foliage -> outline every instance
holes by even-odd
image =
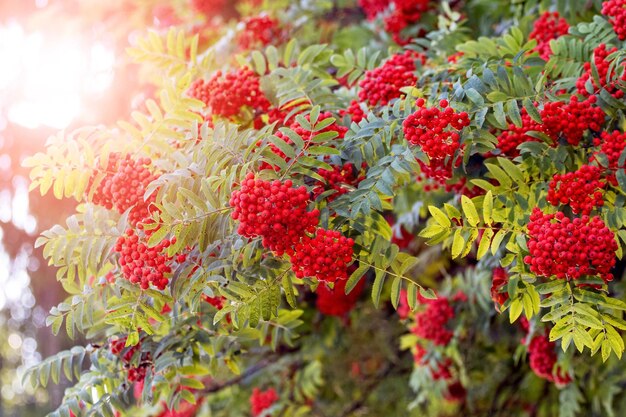
[[[53,416],[169,415],[167,409],[180,409],[181,415],[249,415],[248,398],[253,387],[275,388],[279,395],[261,415],[372,415],[568,415],[623,414],[624,404],[615,394],[624,381],[622,357],[626,330],[622,256],[626,238],[624,144],[617,143],[617,156],[606,155],[602,132],[624,131],[624,48],[596,2],[567,1],[473,2],[430,2],[422,17],[399,32],[422,34],[401,47],[389,17],[405,11],[398,2],[385,2],[373,19],[365,20],[359,7],[373,2],[242,2],[238,6],[243,18],[266,10],[290,35],[255,51],[242,50],[234,40],[243,26],[224,20],[195,30],[185,26],[149,32],[127,51],[145,70],[158,92],[116,127],[86,128],[50,139],[47,151],[28,158],[33,189],[78,201],[77,214],[46,232],[37,240],[70,297],[52,310],[48,322],[56,334],[64,326],[70,338],[82,332],[90,343],[45,360],[25,374],[24,381],[44,385],[58,380],[61,370],[77,382]],[[314,308],[316,286],[329,285],[322,272],[301,278],[291,266],[295,243],[284,252],[266,250],[265,238],[281,226],[280,220],[254,235],[243,237],[232,214],[232,191],[244,190],[249,172],[259,181],[291,182],[310,191],[309,211],[319,210],[319,227],[340,232],[353,245],[344,294],[334,294],[345,310],[341,318],[322,317]],[[567,229],[567,239],[537,242],[529,226],[538,210],[556,215],[547,228],[578,217],[564,200],[553,206],[545,200],[555,174],[572,172],[589,163],[602,169],[601,203],[592,211],[615,237],[613,280],[590,272],[582,277],[533,274],[528,261],[539,254],[571,269],[594,264],[595,248],[567,257],[567,247],[589,229]],[[223,76],[243,66],[251,68],[267,100],[227,118],[214,113],[202,97],[222,91],[202,91],[200,80]],[[106,185],[108,161],[113,151],[147,159],[158,178],[118,212],[96,201],[95,195],[119,199]],[[357,102],[364,78],[403,50],[415,51],[415,83],[404,86],[390,103],[373,106]],[[125,271],[118,258],[129,255],[119,243],[131,228],[148,248],[167,240],[165,252],[150,264],[150,269],[166,263],[169,282],[165,290],[144,289],[129,281],[129,275],[148,271]],[[471,122],[466,128],[427,125],[427,140],[438,141],[444,128],[457,146],[452,154],[437,156],[405,137],[405,121],[414,113],[436,108],[446,115],[466,114]],[[570,23],[569,33],[551,41],[549,60],[539,58],[536,39],[529,39],[533,21],[546,10],[557,11]],[[540,372],[529,350],[533,337],[549,335],[548,369]],[[592,58],[600,43],[618,47],[601,64]],[[135,205],[152,200],[141,223],[128,220]],[[347,294],[359,295],[365,285],[373,301],[347,301]],[[297,239],[313,239],[318,232],[309,230]],[[216,42],[199,42],[209,32]],[[89,368],[79,369],[88,352]],[[264,401],[255,390],[255,404]]]

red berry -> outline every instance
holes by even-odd
[[[284,35],[280,27],[280,22],[266,15],[246,17],[241,21],[242,29],[237,36],[237,43],[242,50],[247,50],[264,47],[273,44],[277,46],[282,42]]]
[[[549,203],[555,206],[564,205],[569,205],[575,214],[581,213],[588,215],[595,207],[599,207],[604,204],[603,193],[604,183],[600,181],[602,173],[599,167],[594,166],[584,165],[576,171],[564,174],[556,174],[550,182],[548,192],[546,199]]]
[[[612,25],[617,35],[620,40],[626,40],[626,0],[609,0],[602,3],[602,14],[609,17],[609,21]]]
[[[421,338],[432,342],[436,345],[443,346],[447,345],[453,337],[453,332],[446,327],[447,323],[454,318],[454,311],[447,298],[440,296],[435,299],[425,299],[419,295],[419,302],[425,307],[415,315],[415,326],[411,331]]]
[[[339,280],[335,282],[333,289],[330,289],[323,281],[319,284],[316,291],[317,295],[316,306],[321,313],[326,315],[343,316],[353,309],[363,290],[366,281],[362,278],[349,294],[345,295],[345,290],[346,280]]]
[[[250,68],[245,67],[225,73],[218,71],[207,81],[203,79],[198,79],[192,84],[188,92],[189,96],[204,102],[209,109],[211,114],[226,118],[231,119],[239,115],[244,108],[248,109],[254,112],[264,113],[268,111],[271,105],[260,88],[260,79]]]
[[[558,12],[545,12],[534,22],[533,31],[529,34],[529,39],[537,39],[537,45],[534,50],[538,52],[541,58],[548,60],[552,53],[550,46],[550,41],[568,33],[569,26],[566,20],[560,16]]]
[[[265,391],[262,391],[255,387],[250,398],[251,410],[253,416],[258,416],[265,410],[271,407],[279,398],[275,390],[271,388]]]
[[[238,234],[248,238],[262,237],[262,243],[264,247],[275,252],[280,256],[286,252],[291,253],[295,244],[304,236],[306,232],[313,233],[320,217],[317,209],[308,212],[309,194],[305,187],[293,187],[290,180],[282,182],[278,181],[271,182],[255,178],[254,174],[248,173],[239,190],[233,193],[229,203],[234,209],[231,215],[234,220],[239,220]]]
[[[554,342],[550,342],[547,336],[543,335],[535,335],[532,339],[528,347],[529,363],[532,370],[536,375],[551,382],[555,382],[557,386],[563,386],[568,384],[572,380],[570,376],[562,373],[559,369],[554,369],[557,359]]]
[[[415,61],[420,60],[423,64],[426,57],[409,50],[401,54],[394,55],[379,67],[366,71],[364,77],[359,83],[361,89],[359,92],[359,100],[364,103],[372,107],[380,105],[386,105],[394,99],[401,97],[402,93],[400,90],[402,87],[415,85],[417,82]]]
[[[352,260],[354,240],[344,237],[340,232],[336,231],[317,228],[314,237],[303,236],[300,242],[295,245],[293,253],[291,257],[292,268],[298,278],[313,277],[319,281],[332,282],[348,279],[348,265]]]
[[[606,281],[610,281],[614,278],[610,271],[615,264],[615,252],[618,248],[614,233],[609,229],[598,216],[591,218],[586,215],[571,220],[561,212],[553,214],[544,214],[540,209],[534,208],[528,226],[528,246],[529,254],[524,258],[524,262],[530,266],[530,271],[540,276],[549,277],[554,276],[559,279],[575,280],[585,276],[599,276]]]

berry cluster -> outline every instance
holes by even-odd
[[[606,155],[608,162],[608,168],[612,171],[610,175],[607,176],[607,181],[612,185],[617,186],[617,182],[614,171],[625,168],[623,164],[619,165],[619,160],[622,153],[626,147],[626,133],[622,133],[616,130],[610,133],[608,132],[602,132],[600,137],[594,139],[594,146],[598,146],[600,147],[599,151],[594,152],[591,158],[592,161],[597,161],[600,153]]]
[[[427,352],[422,346],[417,344],[413,355],[414,363],[420,366],[429,366],[433,380],[447,380],[452,378],[452,374],[451,369],[453,363],[451,359],[447,358],[439,362],[433,363],[431,362],[435,362],[426,358]]]
[[[291,260],[292,268],[298,278],[309,277],[316,277],[318,281],[327,282],[335,282],[339,280],[346,280],[348,277],[348,265],[352,259],[354,241],[350,238],[346,238],[338,231],[317,228],[313,237],[306,235],[295,245],[294,252],[291,256]]]
[[[549,203],[555,206],[562,205],[569,205],[574,213],[590,214],[594,208],[602,206],[604,202],[602,189],[606,186],[604,182],[600,181],[602,173],[599,167],[587,165],[583,165],[576,171],[563,174],[555,174],[549,185],[548,193],[546,199]]]
[[[351,122],[359,123],[366,117],[366,113],[361,106],[360,102],[356,100],[352,100],[350,103],[348,108],[339,112],[342,117],[349,116]]]
[[[372,20],[377,17],[377,15],[385,11],[389,6],[392,0],[358,0],[358,3],[365,13],[367,18],[370,20]]]
[[[571,382],[571,377],[567,374],[563,374],[560,369],[555,370],[554,368],[557,361],[557,357],[555,351],[555,343],[549,341],[548,337],[544,335],[537,335],[533,337],[528,346],[529,363],[532,370],[537,376],[546,380],[553,382],[558,386],[564,386]]]
[[[166,250],[175,241],[166,239],[159,243],[153,247],[148,247],[146,238],[141,238],[133,229],[128,229],[125,235],[119,237],[114,248],[115,252],[119,253],[119,263],[123,277],[135,284],[140,284],[142,289],[147,289],[152,285],[160,290],[164,290],[170,280],[167,276],[172,270],[170,264],[173,258],[167,255]]]
[[[532,32],[530,33],[529,38],[537,40],[537,45],[534,50],[538,52],[541,58],[548,60],[552,53],[550,46],[550,41],[568,33],[569,26],[566,20],[560,16],[558,12],[545,12],[535,21]]]
[[[313,233],[319,221],[319,213],[317,209],[308,212],[309,194],[306,187],[294,187],[291,180],[281,182],[277,180],[272,182],[254,178],[254,173],[248,173],[240,188],[232,194],[229,204],[233,207],[232,218],[240,221],[237,233],[248,238],[262,237],[262,243],[264,247],[275,252],[280,256],[287,251],[291,252],[294,245],[299,242],[306,232]]]
[[[557,145],[562,137],[570,145],[577,146],[588,130],[599,131],[606,116],[600,107],[594,106],[597,100],[595,96],[591,96],[581,102],[577,96],[571,96],[569,102],[558,101],[545,103],[543,108],[539,112],[543,123],[538,123],[529,116],[524,108],[521,112],[522,126],[518,127],[512,124],[498,136],[498,148],[502,154],[512,158],[519,155],[517,148],[521,143],[539,140],[528,135],[529,131],[541,132],[553,139],[553,145]]]
[[[415,72],[416,68],[415,61],[420,59],[423,64],[425,61],[425,56],[418,54],[413,51],[408,50],[401,54],[395,54],[379,67],[365,72],[364,77],[359,83],[359,100],[373,107],[379,105],[386,105],[392,100],[401,97],[402,94],[400,90],[402,87],[416,85],[417,79]]]
[[[271,105],[260,88],[260,79],[250,68],[245,67],[225,73],[218,71],[207,81],[200,79],[193,82],[188,92],[189,96],[204,102],[209,109],[211,114],[230,119],[240,115],[243,108],[256,113],[264,113],[268,111]]]
[[[201,398],[196,404],[192,404],[186,401],[182,401],[176,409],[171,409],[164,403],[164,409],[161,414],[160,414],[155,417],[195,417],[197,414],[200,406]]]
[[[617,47],[608,50],[605,44],[601,44],[594,49],[593,58],[595,66],[597,70],[600,85],[598,86],[592,74],[591,62],[585,62],[584,67],[585,71],[577,81],[576,85],[578,93],[584,96],[589,96],[586,85],[589,80],[593,89],[594,94],[603,88],[613,95],[615,98],[620,99],[624,97],[624,92],[618,89],[615,81],[607,81],[611,64],[607,59],[609,55],[617,51]],[[621,76],[622,81],[626,80],[626,71]],[[616,71],[615,67],[612,71]]]
[[[521,112],[522,126],[519,127],[512,123],[510,123],[508,129],[501,132],[497,138],[498,142],[497,147],[502,155],[512,158],[519,156],[519,150],[516,148],[522,143],[540,140],[532,137],[527,134],[530,131],[541,131],[541,125],[534,121],[528,114],[525,108],[522,108]]]
[[[447,391],[444,395],[444,398],[449,401],[456,402],[464,400],[467,393],[465,387],[457,380],[453,380],[452,368],[453,362],[450,358],[446,358],[436,361],[433,359],[428,360],[426,357],[427,352],[422,346],[418,344],[415,349],[414,357],[414,361],[417,366],[430,368],[429,369],[433,381],[447,381]]]
[[[273,388],[269,388],[268,390],[262,391],[255,387],[250,398],[251,410],[253,416],[258,416],[265,410],[271,407],[279,398],[276,392]]]
[[[363,278],[350,293],[346,295],[345,290],[346,280],[340,280],[336,281],[332,290],[323,282],[318,285],[316,292],[317,294],[316,307],[322,314],[343,317],[353,309],[363,290],[366,281]]]
[[[129,382],[142,382],[145,376],[150,360],[150,352],[142,354],[142,360],[139,366],[132,366],[131,362],[133,358],[141,348],[141,343],[127,348],[125,346],[127,340],[127,336],[122,338],[116,339],[109,342],[109,346],[110,352],[114,355],[119,356],[127,373],[127,378]],[[143,360],[145,356],[145,361]]]
[[[421,338],[432,341],[436,345],[443,346],[448,344],[453,336],[453,332],[445,327],[450,320],[454,318],[454,311],[448,299],[440,296],[435,299],[426,299],[420,296],[419,301],[425,308],[415,315],[415,326],[411,331]]]
[[[227,4],[226,0],[189,0],[191,8],[195,11],[199,13],[204,14],[209,19],[216,15],[219,15],[223,10]]]
[[[607,0],[602,3],[602,8],[601,13],[606,16],[609,17],[609,21],[612,25],[617,35],[620,40],[626,40],[626,0]]]
[[[504,268],[498,267],[493,270],[491,292],[491,297],[494,302],[499,306],[503,305],[508,299],[509,295],[505,287],[507,286],[509,279],[507,272]]]
[[[394,6],[390,14],[384,17],[385,30],[391,34],[395,42],[402,45],[408,44],[410,40],[401,36],[401,32],[407,27],[420,21],[423,13],[425,13],[429,8],[430,4],[430,0],[393,0]]]
[[[157,178],[147,167],[151,165],[151,159],[145,158],[132,159],[128,154],[123,156],[119,153],[111,153],[106,166],[101,166],[95,169],[91,177],[88,189],[92,188],[98,176],[103,176],[93,193],[93,203],[104,207],[109,210],[114,209],[121,214],[132,207],[128,219],[130,224],[134,225],[150,216],[155,198],[155,192],[144,202],[144,196],[147,186]]]
[[[202,294],[202,299],[209,304],[218,310],[222,309],[226,303],[226,298],[222,296],[211,297],[205,294]]]
[[[568,144],[575,146],[579,144],[585,132],[589,130],[596,131],[600,130],[605,118],[603,110],[599,107],[595,106],[597,100],[594,95],[581,102],[577,96],[571,96],[569,103],[559,102],[549,102],[545,104],[541,114],[545,133],[556,141],[562,136]]]
[[[259,15],[246,18],[242,21],[243,28],[238,34],[237,39],[237,43],[242,50],[248,50],[265,47],[273,43],[276,46],[281,43],[283,36],[279,21],[266,15]]]
[[[524,262],[529,265],[532,272],[540,276],[550,277],[555,276],[560,279],[578,279],[586,275],[597,275],[606,281],[611,281],[613,277],[610,271],[615,264],[615,252],[618,248],[614,234],[598,216],[591,218],[587,215],[571,220],[561,212],[553,214],[544,214],[539,208],[534,208],[528,226],[529,239],[528,244],[529,254],[524,258]]]
[[[460,147],[460,132],[470,124],[469,116],[466,112],[456,113],[448,104],[447,100],[440,100],[440,109],[436,107],[426,108],[424,99],[418,99],[417,102],[419,109],[407,117],[403,124],[403,130],[406,140],[411,144],[420,146],[423,152],[428,156],[430,161],[437,160],[443,160],[453,156]]]
[[[358,173],[355,166],[351,163],[347,162],[342,166],[332,165],[333,169],[331,170],[321,169],[317,170],[319,175],[324,178],[325,182],[318,182],[313,191],[314,198],[316,198],[327,190],[334,190],[334,193],[330,195],[326,198],[328,202],[331,202],[338,197],[348,192],[350,190],[345,186],[355,186],[359,181]]]

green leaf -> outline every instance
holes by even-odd
[[[496,255],[497,251],[498,251],[503,240],[507,234],[509,232],[505,231],[507,230],[501,229],[495,235],[491,243],[491,251],[493,255]]]
[[[522,302],[518,299],[514,299],[511,303],[509,309],[509,318],[511,323],[515,322],[518,319],[522,312],[524,307]]]
[[[479,215],[473,202],[468,196],[462,195],[461,200],[463,211],[468,221],[471,226],[476,227],[480,221]]]
[[[394,308],[395,309],[397,309],[400,298],[400,294],[402,287],[402,279],[400,276],[396,276],[392,283],[391,290],[391,301]]]
[[[450,220],[443,211],[438,208],[434,206],[429,206],[428,209],[431,214],[437,223],[441,226],[445,228],[450,228],[451,226],[451,222]]]
[[[354,288],[358,283],[365,273],[370,269],[369,265],[360,265],[350,276],[345,286],[345,294],[349,294]]]
[[[511,121],[515,124],[516,127],[522,127],[522,120],[518,105],[516,99],[512,99],[506,102],[506,112]]]
[[[485,195],[483,201],[483,219],[485,224],[489,225],[492,223],[493,201],[493,195],[490,189]]]
[[[477,259],[481,259],[485,255],[486,255],[490,248],[491,240],[494,236],[494,232],[492,228],[488,228],[484,230],[484,231],[480,241],[476,255]]]
[[[372,288],[372,294],[371,292],[373,302],[376,308],[378,308],[379,304],[386,273],[387,272],[381,269],[376,270],[375,279]]]
[[[455,232],[454,236],[451,250],[451,254],[453,259],[457,258],[462,252],[465,246],[465,241],[462,235],[462,229],[458,228]]]

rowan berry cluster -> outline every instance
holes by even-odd
[[[314,198],[316,198],[324,192],[328,190],[334,190],[335,192],[326,198],[328,202],[331,202],[338,197],[348,192],[350,190],[346,186],[353,186],[357,184],[359,180],[358,173],[355,166],[351,163],[347,162],[342,166],[332,165],[333,169],[331,170],[321,169],[317,170],[319,175],[324,178],[325,182],[319,182],[313,189]]]
[[[279,398],[275,390],[272,387],[262,392],[259,388],[254,388],[252,394],[250,398],[251,410],[253,416],[259,416],[265,410],[271,407]]]
[[[544,214],[539,208],[534,208],[528,226],[528,244],[529,254],[524,258],[524,262],[529,265],[532,272],[540,276],[550,277],[555,276],[560,279],[578,279],[587,275],[597,275],[606,281],[611,281],[613,277],[610,271],[615,264],[615,251],[618,249],[614,234],[598,216],[591,218],[587,215],[571,220],[561,212],[553,214]]]
[[[452,370],[453,362],[450,358],[446,358],[436,361],[433,359],[428,360],[426,357],[427,352],[422,346],[418,344],[415,349],[414,355],[414,361],[417,366],[426,367],[429,369],[433,381],[447,381],[447,390],[444,394],[444,398],[449,401],[455,402],[464,400],[467,393],[465,387],[457,380],[453,378]]]
[[[598,161],[598,154],[602,153],[602,154],[606,155],[608,162],[608,167],[611,171],[616,171],[624,168],[624,164],[619,165],[619,160],[622,153],[626,147],[626,134],[616,130],[610,133],[605,131],[604,130],[599,138],[594,138],[594,146],[598,146],[601,148],[594,153],[590,159],[593,161]],[[614,172],[611,172],[607,177],[607,182],[614,186],[617,186],[617,181]]]
[[[434,380],[447,380],[452,378],[452,374],[451,369],[453,363],[451,359],[447,358],[441,361],[436,362],[433,367],[432,361],[427,360],[426,356],[428,352],[422,346],[418,344],[415,349],[413,356],[414,362],[416,365],[429,367],[431,372],[432,378]]]
[[[617,46],[607,50],[606,44],[601,44],[594,49],[593,58],[594,64],[597,70],[598,78],[600,85],[598,86],[594,77],[593,78],[591,62],[584,62],[584,69],[585,71],[577,81],[576,85],[578,93],[584,96],[591,94],[587,91],[586,85],[589,80],[593,89],[594,94],[598,92],[602,87],[619,100],[624,97],[624,92],[618,89],[615,81],[607,81],[611,64],[607,59],[609,55],[617,51]],[[626,70],[621,77],[622,81],[626,80]],[[617,67],[612,70],[617,72]]]
[[[359,0],[358,2],[360,7],[362,8],[365,13],[367,18],[370,20],[376,19],[377,15],[385,11],[389,6],[392,0]]]
[[[266,15],[259,15],[250,17],[243,19],[241,23],[243,27],[237,36],[237,42],[240,49],[247,50],[264,47],[272,44],[276,45],[280,44],[283,36],[279,21]]]
[[[519,155],[518,146],[522,143],[540,140],[527,135],[529,131],[542,132],[554,140],[553,145],[558,145],[559,139],[563,138],[570,145],[577,146],[588,130],[599,131],[604,123],[605,115],[600,107],[594,106],[598,98],[591,96],[581,102],[577,96],[571,96],[569,103],[558,101],[545,103],[543,108],[539,112],[543,123],[538,123],[529,116],[525,108],[521,112],[522,125],[519,127],[511,123],[508,128],[499,135],[497,147],[503,155],[513,158]]]
[[[309,277],[316,277],[318,281],[325,282],[336,282],[340,280],[346,280],[348,277],[348,264],[352,261],[354,240],[345,237],[338,231],[317,228],[313,237],[306,235],[295,245],[293,254],[291,254],[291,260],[292,268],[298,278]]]
[[[534,50],[538,52],[541,58],[548,60],[552,53],[550,45],[550,41],[568,33],[569,26],[566,20],[560,16],[558,12],[545,12],[535,21],[532,32],[530,33],[529,38],[537,40],[537,45]]]
[[[403,122],[403,130],[406,140],[411,144],[420,146],[423,152],[428,156],[430,161],[437,160],[443,160],[453,156],[457,150],[461,148],[460,139],[461,139],[460,132],[470,124],[469,116],[466,112],[456,113],[448,104],[448,100],[441,100],[439,104],[441,109],[436,107],[426,108],[424,99],[418,99],[417,102],[418,109]]]
[[[117,356],[121,354],[125,349],[126,342],[128,337],[124,337],[117,339],[109,341],[109,348],[112,354]],[[132,346],[127,349],[126,350],[123,355],[120,359],[125,362],[130,362],[135,354],[139,350],[140,346],[138,343],[138,345]]]
[[[196,404],[192,404],[186,401],[182,401],[176,409],[171,409],[164,403],[164,409],[161,414],[160,414],[155,417],[195,417],[201,404],[201,398]]]
[[[218,310],[220,310],[225,306],[226,302],[227,301],[225,297],[221,296],[219,296],[211,297],[205,294],[202,294],[202,299],[209,304]]]
[[[117,356],[121,355],[120,359],[127,372],[127,378],[129,382],[140,382],[144,379],[150,359],[150,353],[141,354],[143,359],[144,355],[146,360],[141,362],[138,366],[132,366],[131,362],[133,358],[141,348],[141,343],[127,348],[126,346],[127,337],[122,338],[116,339],[109,342],[109,348],[111,353]]]
[[[539,377],[554,383],[558,386],[563,386],[571,382],[571,378],[567,373],[563,374],[560,369],[554,369],[557,359],[554,342],[550,342],[547,336],[543,335],[537,335],[533,337],[528,346],[529,364],[532,371]]]
[[[430,0],[392,0],[394,6],[389,14],[384,18],[385,30],[391,34],[395,42],[402,46],[406,44],[411,40],[402,37],[401,32],[407,27],[420,21],[423,14],[430,8]]]
[[[453,337],[453,332],[446,327],[447,323],[454,318],[454,311],[448,299],[441,296],[435,299],[426,299],[420,296],[418,301],[425,307],[415,315],[415,325],[412,330],[413,333],[423,339],[432,341],[435,345],[442,346],[447,345]]]
[[[577,146],[581,140],[586,131],[590,130],[595,131],[599,131],[604,123],[605,115],[603,111],[600,107],[595,106],[597,100],[594,95],[581,102],[577,96],[571,96],[569,103],[561,102],[549,102],[544,104],[544,107],[540,113],[543,122],[542,129],[547,135],[554,139],[556,144],[559,138],[563,136],[569,145]]]
[[[247,109],[255,114],[268,112],[271,104],[260,88],[260,79],[250,68],[244,67],[225,73],[218,71],[207,81],[200,79],[193,82],[187,94],[205,103],[211,114],[230,119],[240,115],[243,108]]]
[[[617,35],[620,40],[626,40],[626,1],[622,0],[610,0],[602,2],[602,8],[601,13],[606,16],[609,17],[609,21],[613,27]]]
[[[205,15],[209,19],[216,15],[219,15],[223,10],[227,4],[226,0],[189,0],[191,8],[197,12]]]
[[[564,205],[569,205],[574,213],[590,214],[593,209],[604,205],[603,193],[602,191],[606,184],[601,181],[602,171],[597,166],[583,165],[576,171],[563,174],[555,174],[549,185],[548,193],[546,199],[549,203],[555,206]]]
[[[242,183],[241,188],[233,193],[229,203],[234,209],[231,215],[234,220],[239,220],[238,234],[248,238],[262,237],[262,243],[264,247],[275,252],[280,256],[287,251],[291,252],[294,245],[299,242],[306,232],[313,233],[318,223],[320,212],[316,209],[309,211],[307,207],[310,201],[306,187],[294,187],[291,179],[281,182],[277,180],[272,182],[255,178],[254,173],[249,173]]]
[[[494,302],[499,306],[503,305],[509,298],[509,293],[505,290],[509,280],[509,277],[507,272],[504,268],[498,267],[493,270],[491,292],[491,297]]]
[[[425,57],[412,51],[408,50],[401,54],[395,54],[379,67],[365,72],[364,77],[359,83],[359,100],[372,107],[379,105],[386,105],[394,99],[401,97],[402,93],[400,89],[406,86],[414,86],[417,82],[417,78],[415,74],[416,67],[415,62],[420,59],[423,64],[425,61]]]
[[[172,273],[171,263],[173,258],[167,255],[166,250],[175,240],[165,239],[153,247],[149,247],[145,238],[140,236],[132,229],[128,229],[124,235],[119,237],[113,249],[119,254],[119,263],[123,277],[132,283],[140,285],[142,289],[148,289],[151,285],[160,290],[164,290],[169,281],[168,274]]]
[[[142,158],[132,159],[131,155],[127,154],[123,156],[119,153],[111,153],[109,157],[106,167],[100,166],[93,171],[88,189],[92,188],[98,176],[104,175],[93,194],[92,202],[109,210],[114,209],[121,214],[132,207],[128,219],[133,226],[150,215],[155,198],[154,193],[144,202],[144,195],[148,185],[158,177],[148,169],[152,162],[149,158]]]
[[[512,158],[519,156],[519,151],[517,148],[521,143],[540,140],[532,137],[527,134],[530,131],[542,131],[541,125],[534,121],[528,114],[524,107],[521,112],[522,125],[519,127],[512,123],[510,123],[508,129],[501,132],[497,138],[498,142],[497,147],[500,151],[502,155]]]
[[[356,100],[352,100],[350,103],[348,108],[339,112],[342,117],[349,116],[351,122],[359,123],[366,117],[366,113],[361,106],[360,102]]]
[[[344,316],[353,309],[361,294],[366,281],[362,278],[349,294],[345,295],[345,287],[348,280],[340,280],[336,281],[332,289],[325,283],[321,281],[316,290],[317,296],[316,307],[322,314],[340,317]]]

